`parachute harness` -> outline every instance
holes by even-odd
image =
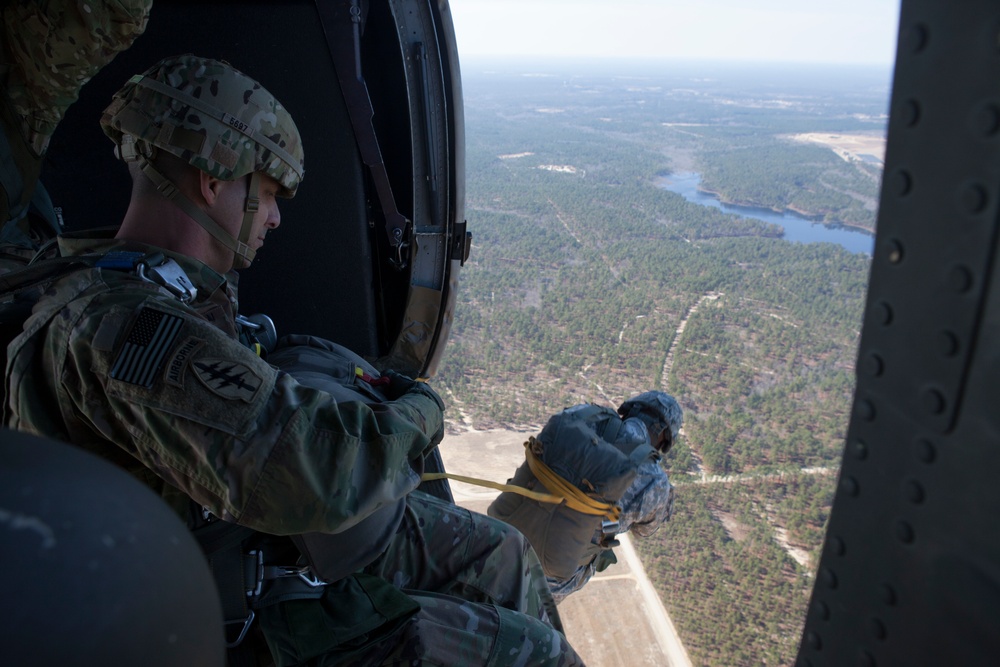
[[[486,480],[447,473],[427,473],[421,476],[422,481],[449,479],[475,485],[518,494],[542,502],[557,504],[564,504],[571,509],[587,515],[604,516],[608,521],[618,522],[621,512],[621,507],[591,497],[563,478],[534,454],[533,447],[538,441],[532,436],[524,443],[526,459],[533,474],[551,492],[547,494],[529,490],[519,486],[498,483]]]

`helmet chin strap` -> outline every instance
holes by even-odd
[[[236,255],[244,259],[248,267],[254,259],[256,251],[251,248],[249,244],[253,225],[253,221],[259,209],[260,172],[254,171],[251,176],[244,206],[244,212],[243,221],[238,242],[238,250],[235,250]]]
[[[134,157],[143,173],[165,197],[174,203],[201,226],[214,238],[249,265],[255,257],[256,251],[248,245],[254,217],[259,207],[259,173],[255,171],[252,175],[244,208],[244,215],[239,239],[235,238],[204,211],[198,207],[187,197],[143,155],[139,154]]]

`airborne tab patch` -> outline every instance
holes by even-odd
[[[116,359],[110,372],[110,377],[128,383],[150,388],[166,357],[178,336],[184,322],[183,318],[144,306],[139,313],[133,324],[123,347]]]
[[[243,364],[229,360],[210,358],[200,358],[193,362],[192,367],[196,375],[209,390],[222,397],[231,400],[238,399],[250,403],[262,385],[262,378],[250,368]]]
[[[187,337],[176,349],[173,353],[164,375],[164,379],[167,383],[183,389],[184,383],[185,370],[189,361],[198,350],[205,345],[205,341],[199,338],[193,337]]]

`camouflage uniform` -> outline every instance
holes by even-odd
[[[412,491],[420,481],[413,464],[442,437],[441,401],[424,383],[410,383],[399,397],[373,409],[361,403],[336,402],[326,393],[305,386],[261,360],[235,338],[236,286],[206,266],[185,256],[164,252],[182,267],[198,290],[198,299],[187,306],[163,289],[122,271],[100,268],[80,270],[55,282],[8,350],[6,425],[20,430],[70,441],[117,462],[181,507],[189,496],[218,516],[272,535],[338,531],[359,521],[382,505],[407,497],[405,516],[387,550],[362,571],[325,589],[322,599],[276,603],[260,611],[261,627],[279,665],[360,663],[367,664],[581,664],[563,636],[550,623],[558,623],[537,559],[522,536],[503,524]],[[149,254],[156,248],[90,238],[61,238],[63,256],[127,249]]]
[[[403,620],[390,618],[385,625],[392,630],[366,629],[355,613],[350,620],[331,625],[331,620],[349,593],[331,586],[320,600],[299,600],[261,610],[262,628],[279,666],[298,664],[323,665],[361,664],[366,665],[583,665],[560,631],[550,624],[559,620],[539,562],[524,537],[507,525],[417,491],[408,496],[405,517],[387,550],[361,572],[370,591],[381,582],[391,582],[393,591],[402,591],[418,608]],[[380,614],[393,609],[391,603],[383,599]],[[302,632],[304,627],[325,629],[319,632]]]
[[[9,393],[4,420],[10,427],[75,443],[110,458],[132,471],[152,470],[162,482],[151,482],[161,491],[167,483],[223,519],[276,535],[333,531],[351,525],[382,504],[401,498],[418,486],[419,477],[409,463],[438,441],[442,432],[442,404],[425,384],[412,383],[404,394],[377,411],[361,404],[337,405],[326,393],[305,387],[267,364],[236,340],[236,291],[232,282],[194,259],[163,251],[179,264],[198,289],[198,299],[186,306],[163,288],[116,269],[97,269],[74,272],[53,285],[25,324],[25,332],[10,345],[6,382]],[[60,244],[63,256],[125,248],[123,242],[63,237]],[[134,245],[128,249],[144,252],[158,250]]]
[[[0,236],[0,273],[22,266],[30,259],[41,243],[57,233],[58,222],[45,189],[37,186],[43,157],[56,127],[85,84],[118,53],[126,49],[145,29],[153,0],[15,0],[3,3],[0,15],[0,152]],[[39,220],[28,220],[29,205]]]
[[[38,157],[43,154],[55,129],[68,107],[76,100],[80,90],[94,75],[145,30],[153,0],[16,0],[6,3],[2,11],[5,70],[2,77],[8,101],[21,121],[23,136]]]

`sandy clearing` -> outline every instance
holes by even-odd
[[[846,161],[866,161],[865,156],[877,161],[880,165],[884,164],[884,158],[886,147],[886,138],[879,134],[858,134],[804,133],[805,134],[789,135],[790,139],[805,143],[813,143],[828,147]]]

